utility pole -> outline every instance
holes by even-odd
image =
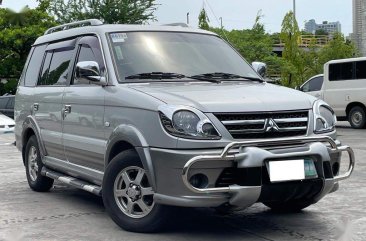
[[[295,20],[296,20],[296,0],[293,0],[293,12]]]
[[[187,14],[187,25],[189,25],[189,11]],[[0,1],[1,1],[2,0],[0,0]]]
[[[222,17],[218,18],[220,19],[220,24],[222,30],[223,28],[223,21]]]
[[[4,0],[0,0],[0,5],[2,5],[2,1]]]

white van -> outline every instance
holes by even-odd
[[[324,75],[318,75],[311,78],[300,87],[300,90],[323,100],[329,104],[333,109],[339,120],[348,120],[353,128],[359,129],[366,128],[366,57],[358,58],[335,60],[329,62],[324,65]]]

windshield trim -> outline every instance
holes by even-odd
[[[116,33],[138,33],[143,32],[141,33],[148,32],[169,33],[182,33],[200,35],[204,35],[216,37],[225,42],[244,62],[248,64],[248,65],[253,71],[257,76],[260,79],[264,82],[266,82],[264,78],[260,75],[257,72],[249,62],[236,50],[232,44],[221,37],[217,34],[213,32],[201,32],[180,31],[176,31],[154,30],[129,30],[131,31],[125,30],[127,31],[117,31],[105,32],[106,36],[110,54],[112,61],[116,79],[118,83],[118,84],[131,83],[130,81],[122,80],[123,79],[120,75],[120,71],[118,71],[117,63],[116,62],[115,55],[113,52],[113,45],[111,37],[111,34]],[[132,82],[134,83],[143,83],[139,81],[138,81]],[[178,80],[182,82],[183,82],[184,77],[183,79]],[[149,81],[152,82],[157,82],[155,81]],[[192,82],[197,82],[195,81],[189,81]],[[150,83],[148,82],[143,82],[145,83]],[[164,81],[162,82],[166,82],[168,81]],[[227,80],[222,80],[225,81]]]

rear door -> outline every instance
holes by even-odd
[[[70,85],[66,87],[63,102],[63,107],[66,112],[64,115],[63,128],[63,141],[65,154],[69,163],[75,167],[86,167],[95,170],[104,171],[104,157],[106,146],[106,141],[104,135],[104,116],[105,88],[91,83],[82,83],[75,79],[73,74]],[[98,62],[102,73],[105,72],[105,66],[101,49],[97,36],[85,36],[80,39],[77,45],[77,54],[74,66],[74,70],[77,62],[90,61]]]
[[[65,87],[70,77],[71,70],[70,69],[71,64],[70,63],[75,53],[75,48],[76,40],[70,40],[48,45],[43,60],[43,65],[41,69],[37,86],[34,91],[33,115],[34,115],[41,132],[41,136],[48,156],[50,156],[62,160],[66,160],[64,153],[62,142],[62,118],[61,114],[62,108],[62,101]]]

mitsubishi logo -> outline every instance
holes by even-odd
[[[265,123],[264,128],[265,132],[278,132],[279,130],[279,128],[276,123],[272,118],[267,118],[265,121]]]

